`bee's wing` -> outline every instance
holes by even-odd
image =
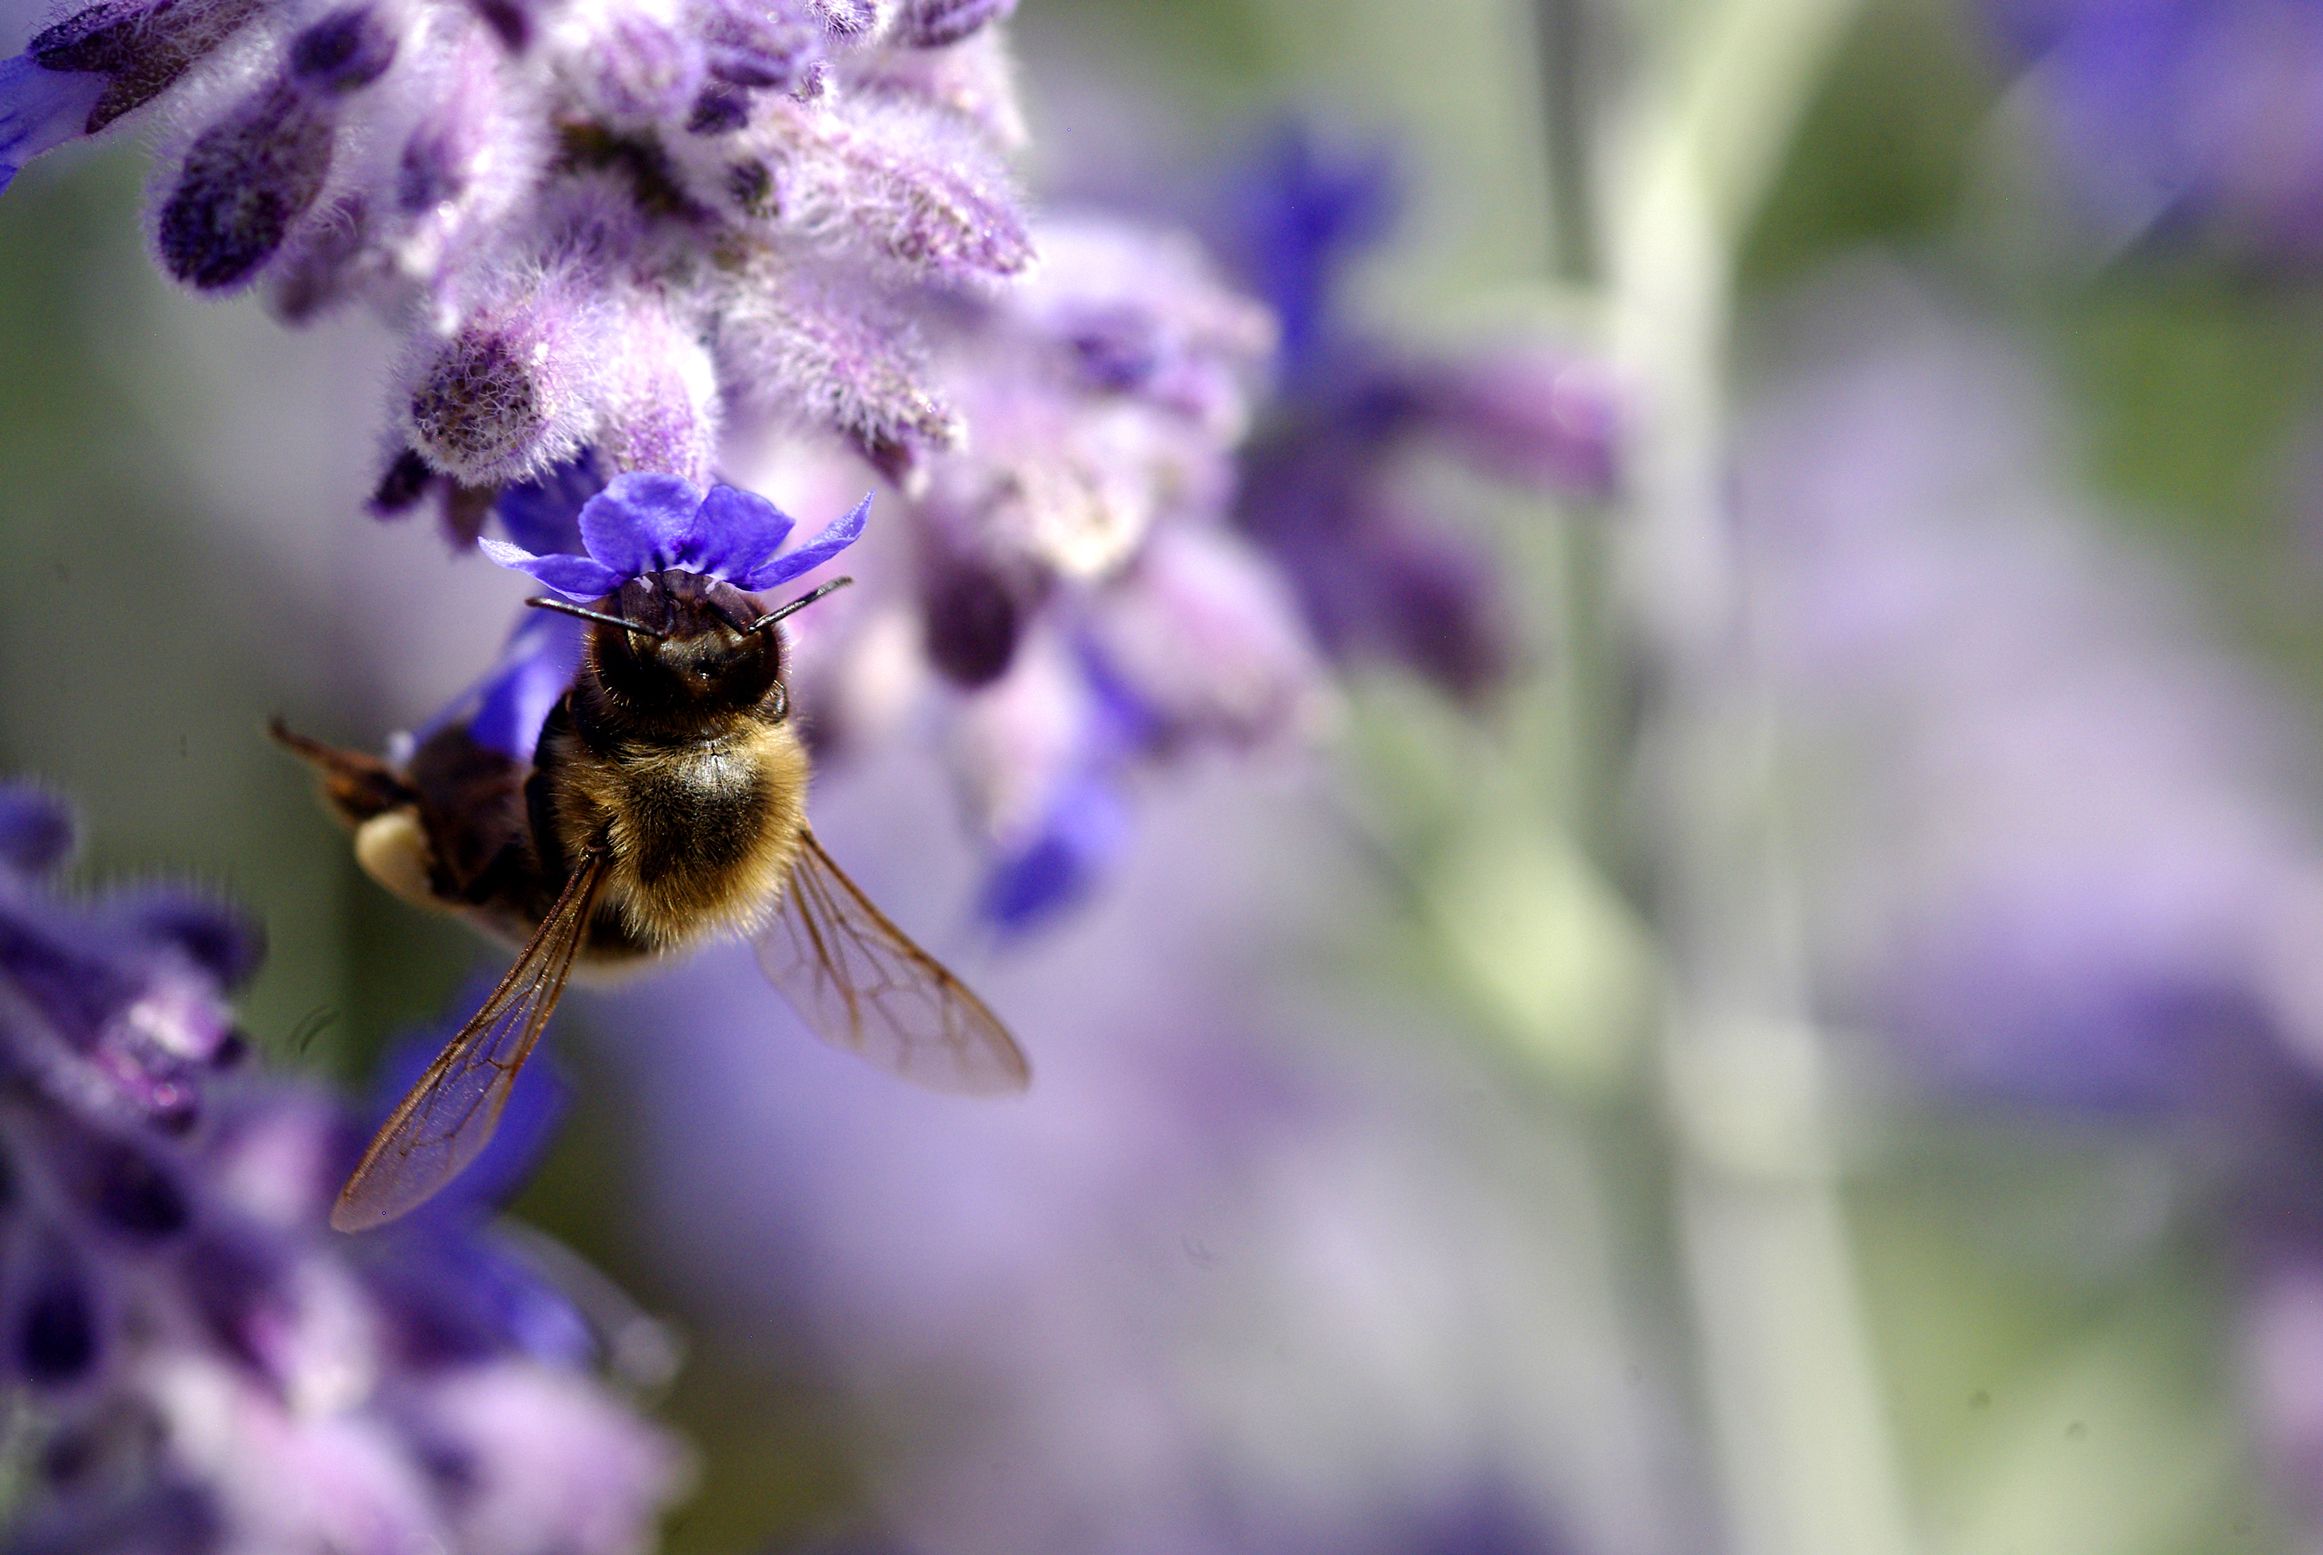
[[[754,939],[758,961],[770,983],[787,997],[817,1037],[930,1089],[961,1094],[1020,1092],[1030,1083],[1029,1061],[998,1019],[965,985],[875,907],[807,831],[775,917]]]
[[[492,1135],[516,1077],[559,1000],[587,930],[603,874],[603,854],[587,854],[512,967],[477,1012],[448,1043],[378,1131],[332,1209],[331,1225],[342,1232],[369,1229],[402,1216],[438,1192],[481,1152]]]

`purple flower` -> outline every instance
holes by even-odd
[[[1482,539],[1442,515],[1444,482],[1424,479],[1445,469],[1583,501],[1604,496],[1616,484],[1617,398],[1600,370],[1547,342],[1506,345],[1465,354],[1430,355],[1375,339],[1350,322],[1336,298],[1345,264],[1388,231],[1396,203],[1389,159],[1379,151],[1337,156],[1296,128],[1282,132],[1235,193],[1233,252],[1285,321],[1285,349],[1277,402],[1248,456],[1236,512],[1237,526],[1271,555],[1297,592],[1312,633],[1336,660],[1398,662],[1462,701],[1481,702],[1525,661],[1497,564]]]
[[[542,727],[579,672],[587,628],[573,617],[528,610],[512,631],[493,667],[416,736],[421,740],[448,724],[464,724],[480,745],[524,762],[532,761]]]
[[[1546,1555],[1569,1547],[1549,1532],[1573,1449],[1620,1484],[1661,1484],[1640,1451],[1639,1414],[1662,1406],[1596,1329],[1562,1320],[1572,1284],[1569,1228],[1533,1170],[1540,1128],[1448,1040],[1409,1064],[1412,1010],[1379,1011],[1376,1046],[1338,1019],[1312,1044],[1271,1034],[1226,986],[1300,936],[1271,889],[1334,849],[1322,817],[1235,775],[1198,804],[1156,805],[1141,820],[1133,897],[1119,891],[1059,932],[992,952],[968,934],[953,963],[1028,1032],[1051,1032],[1039,1085],[1005,1117],[896,1095],[803,1043],[773,1041],[746,1015],[768,997],[746,955],[620,994],[610,1018],[645,1039],[621,1046],[622,1076],[648,1124],[631,1183],[658,1269],[697,1292],[705,1346],[790,1334],[811,1387],[878,1445],[847,1466],[866,1516],[902,1547],[963,1555],[1146,1555],[1160,1550],[1374,1555]],[[967,861],[895,794],[837,787],[816,824],[875,895],[924,896]],[[1650,1549],[1686,1547],[1636,1533],[1650,1524],[1600,1483],[1595,1524]],[[933,1421],[923,1401],[940,1384],[947,1408]]]
[[[1817,294],[1819,365],[1782,381],[1753,415],[1738,489],[1770,646],[1800,744],[1839,771],[1813,837],[1827,911],[1826,996],[1856,1021],[1890,1033],[1929,1080],[1986,1098],[2174,1118],[2234,1112],[2284,1066],[2312,1065],[2323,1050],[2323,999],[2293,946],[2311,934],[2323,863],[2298,774],[2319,770],[2290,734],[2298,721],[2260,680],[2193,631],[2176,591],[2080,513],[2051,467],[2048,392],[2006,349],[1952,320],[1903,282],[1887,279]]]
[[[899,727],[898,700],[926,696],[947,705],[948,749],[988,863],[979,903],[987,920],[1020,931],[1088,898],[1128,839],[1131,794],[1143,774],[1206,750],[1283,750],[1315,731],[1328,696],[1294,598],[1261,557],[1223,530],[1237,478],[1235,452],[1251,419],[1275,331],[1263,312],[1220,280],[1213,262],[1185,233],[1083,211],[1036,229],[1048,265],[1010,290],[903,337],[852,339],[826,331],[811,308],[778,325],[846,371],[859,448],[902,485],[896,530],[911,543],[905,598],[870,564],[859,597],[823,615],[802,640],[798,672],[820,754],[838,765],[876,729]]]
[[[2302,0],[1985,0],[1982,7],[2002,47],[2031,68],[2030,82],[2043,119],[2080,191],[2110,234],[2135,237],[2150,230],[2203,232],[2240,246],[2310,257],[2323,243],[2323,23],[2323,14]]]
[[[0,189],[4,189],[26,163],[39,154],[85,133],[84,122],[105,88],[103,78],[94,75],[48,71],[30,56],[19,56],[0,63]]]
[[[314,1089],[248,1076],[224,994],[258,959],[253,933],[195,892],[145,890],[70,906],[46,882],[68,851],[70,818],[52,798],[14,786],[0,791],[0,1374],[39,1417],[10,1506],[12,1548],[219,1551],[294,1548],[460,1549],[482,1555],[526,1555],[547,1540],[578,1555],[629,1555],[682,1479],[682,1455],[597,1378],[598,1336],[530,1259],[457,1202],[399,1232],[355,1242],[327,1230],[327,1205],[362,1142],[351,1117]]]
[[[495,563],[524,572],[576,601],[608,597],[633,578],[674,570],[717,578],[751,593],[772,588],[836,557],[862,535],[871,500],[868,496],[809,543],[779,555],[796,522],[764,499],[728,485],[713,486],[707,494],[679,476],[632,473],[619,476],[580,509],[579,532],[585,554],[534,555],[510,543],[487,538],[478,543]]]
[[[1322,726],[1329,700],[1315,657],[1280,582],[1229,536],[1188,527],[1154,537],[1132,571],[1078,600],[1069,629],[1045,622],[1014,648],[1006,674],[971,689],[960,705],[953,752],[970,813],[988,856],[978,906],[988,921],[1012,934],[1045,924],[1086,901],[1126,849],[1131,831],[1129,796],[1142,775],[1217,749],[1255,757],[1297,749]]]
[[[181,897],[117,897],[76,915],[49,901],[41,882],[67,857],[71,835],[69,816],[58,802],[27,787],[0,788],[0,830],[11,842],[0,870],[0,982],[7,1012],[0,1048],[13,1083],[49,1105],[111,1127],[179,1133],[200,1121],[206,1081],[239,1062],[245,1047],[223,1002],[221,980],[246,973],[256,958],[256,931],[224,911]]]
[[[1338,291],[1350,261],[1386,238],[1396,226],[1402,203],[1397,163],[1391,148],[1383,145],[1357,151],[1326,148],[1312,131],[1294,122],[1280,126],[1227,191],[1229,250],[1244,275],[1281,322],[1284,374],[1294,379],[1317,367],[1331,354],[1343,329]]]
[[[375,512],[388,517],[433,504],[449,537],[576,599],[601,598],[642,574],[673,568],[765,590],[832,558],[861,531],[863,507],[793,550],[788,516],[720,480],[743,452],[775,461],[744,484],[787,492],[887,482],[893,606],[874,588],[802,632],[801,675],[815,680],[832,664],[808,639],[855,642],[850,624],[913,618],[926,680],[911,688],[877,663],[833,671],[848,689],[806,691],[819,751],[835,756],[878,721],[848,703],[855,687],[955,699],[955,730],[1031,656],[1061,654],[1068,685],[1035,671],[1016,700],[1137,706],[1146,734],[1126,748],[1090,731],[1072,761],[1025,757],[985,791],[1037,796],[974,817],[992,856],[994,912],[1021,923],[1085,890],[1114,846],[1138,775],[1203,747],[1274,748],[1312,730],[1326,696],[1298,595],[1229,535],[1245,434],[1259,417],[1278,326],[1190,234],[1115,213],[1027,214],[1009,166],[1024,137],[1004,36],[1010,0],[705,0],[676,7],[640,0],[577,8],[530,0],[337,0],[293,13],[285,0],[115,0],[40,35],[0,92],[25,155],[71,132],[82,97],[140,82],[173,107],[152,227],[164,268],[202,291],[254,288],[294,322],[360,302],[400,332]],[[528,621],[450,711],[492,749],[526,753],[575,656],[572,628]],[[1457,427],[1491,460],[1523,462],[1568,405],[1473,374],[1435,390],[1406,420]],[[1456,568],[1434,567],[1406,617],[1461,616]],[[170,38],[167,72],[137,51]]]

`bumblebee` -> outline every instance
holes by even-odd
[[[920,1084],[961,1094],[1018,1091],[1030,1083],[1027,1058],[991,1009],[866,898],[821,846],[805,813],[810,760],[791,722],[781,621],[850,580],[838,579],[770,611],[730,583],[678,569],[631,578],[597,610],[546,597],[527,602],[589,622],[580,670],[543,727],[530,765],[483,745],[459,722],[435,732],[399,764],[318,743],[275,723],[274,736],[317,769],[328,804],[353,831],[359,865],[391,893],[521,945],[512,968],[383,1124],[333,1207],[333,1226],[366,1230],[403,1215],[438,1191],[479,1154],[576,966],[619,969],[731,934],[751,937],[763,972],[819,1036]]]

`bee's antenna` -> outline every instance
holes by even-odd
[[[790,615],[841,588],[851,585],[854,580],[849,576],[841,576],[825,583],[806,594],[780,606],[754,621],[745,630],[749,632],[756,632],[770,627]]]
[[[614,616],[590,610],[555,597],[535,597],[525,601],[526,606],[549,610],[662,640],[667,638],[668,632]]]

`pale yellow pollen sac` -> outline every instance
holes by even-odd
[[[439,910],[443,904],[431,888],[429,869],[430,849],[423,829],[411,811],[397,810],[383,813],[363,822],[356,830],[354,848],[357,862],[366,874],[398,899],[424,909]]]

